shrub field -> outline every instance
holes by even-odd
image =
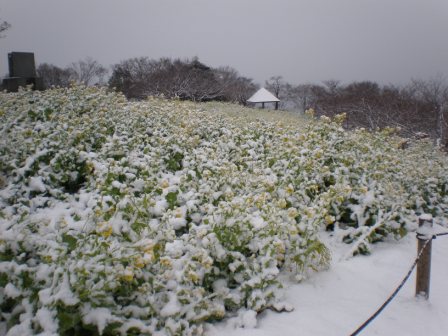
[[[415,229],[417,215],[430,212],[438,223],[446,226],[448,211],[448,158],[427,140],[407,140],[397,137],[393,128],[370,132],[361,129],[348,132],[341,127],[344,116],[314,120],[311,110],[303,118],[281,112],[263,112],[221,103],[199,104],[174,100],[150,99],[143,102],[129,102],[120,94],[97,88],[73,87],[42,92],[24,91],[12,94],[0,93],[0,332],[9,335],[135,335],[203,335],[207,323],[269,308],[282,309],[278,303],[283,274],[300,282],[309,272],[328,267],[332,252],[319,238],[324,231],[330,231],[336,243],[351,244],[353,254],[369,253],[371,244],[387,239],[398,239]]]

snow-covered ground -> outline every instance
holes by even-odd
[[[436,222],[448,228],[448,157],[429,141],[401,139],[389,128],[374,133],[360,129],[347,132],[341,127],[345,114],[315,120],[311,109],[304,117],[246,109],[219,103],[200,104],[155,98],[129,103],[123,96],[102,88],[74,88],[0,95],[0,336],[91,334],[94,330],[103,335],[202,335],[203,321],[222,322],[209,327],[208,335],[348,335],[375,311],[400,281],[415,257],[415,238],[411,235],[401,242],[391,241],[415,230],[418,214],[432,213]],[[443,269],[442,252],[436,250],[433,292],[430,303],[414,299],[412,282],[366,333],[413,335],[404,329],[442,335],[429,329],[438,328],[446,311],[441,300],[448,274],[437,275]],[[275,314],[265,309],[279,309],[277,294],[282,284],[294,313]],[[304,279],[309,270],[327,269],[312,275],[298,285],[282,278],[288,270],[298,279]],[[373,257],[340,258],[349,254],[370,252]],[[446,237],[437,240],[436,249],[448,242]],[[246,325],[246,329],[235,329],[234,325]],[[332,231],[331,238],[322,233]]]
[[[416,256],[416,240],[414,234],[410,234],[399,242],[381,243],[375,246],[371,256],[360,256],[346,260],[340,257],[346,252],[340,248],[333,254],[333,263],[328,271],[316,273],[300,284],[292,284],[286,290],[286,299],[296,309],[289,313],[276,313],[272,311],[265,311],[257,317],[257,324],[255,328],[233,328],[228,321],[210,329],[210,335],[219,336],[270,336],[309,335],[316,336],[349,335],[357,329],[370,315],[374,313],[396,288],[408,271]],[[360,334],[364,336],[372,335],[443,336],[448,335],[448,269],[447,265],[448,245],[448,236],[442,236],[433,241],[430,297],[428,301],[415,297],[415,271],[395,298],[376,319],[371,322]]]

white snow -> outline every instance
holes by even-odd
[[[281,123],[247,119],[238,108],[238,118],[219,116],[176,101],[164,101],[160,109],[151,102],[124,107],[120,97],[116,107],[96,97],[81,116],[77,108],[69,107],[70,114],[62,113],[57,123],[38,124],[46,135],[34,134],[21,146],[24,130],[33,128],[32,118],[25,118],[3,142],[7,148],[5,162],[12,170],[6,173],[0,196],[0,273],[7,275],[7,283],[0,290],[0,300],[14,298],[13,312],[2,312],[0,335],[51,335],[56,329],[58,300],[68,306],[80,305],[84,324],[95,324],[100,334],[114,321],[122,323],[121,332],[124,336],[131,325],[140,328],[139,332],[157,335],[174,334],[180,326],[186,335],[196,333],[191,321],[205,321],[223,316],[226,299],[236,305],[221,324],[209,327],[209,335],[347,335],[372,314],[389,295],[407,271],[416,253],[414,234],[399,243],[391,242],[368,247],[373,249],[371,257],[350,257],[377,227],[399,230],[404,222],[408,230],[414,229],[417,222],[415,215],[429,207],[436,216],[433,223],[448,226],[445,197],[438,185],[446,182],[447,157],[420,142],[407,154],[395,148],[395,139],[384,138],[381,133],[345,132],[336,124],[307,122],[303,133],[285,118]],[[448,278],[446,260],[448,236],[434,241],[434,254],[432,293],[429,302],[415,299],[411,280],[386,311],[362,334],[444,335],[448,329],[448,306],[443,299]],[[296,276],[302,283],[294,283],[277,269],[297,270],[293,260],[299,260],[306,267],[315,265],[310,256],[320,248],[316,240],[321,227],[339,221],[343,212],[359,223],[359,228],[344,228],[345,220],[336,225],[332,240],[322,233],[322,240],[334,253],[330,271],[313,274],[307,279],[301,269]],[[257,314],[277,291],[275,286],[264,287],[277,277],[286,285],[284,298],[272,310],[295,312],[278,314],[270,310]],[[77,179],[80,162],[89,176],[76,193],[66,193],[65,182]],[[97,153],[85,152],[96,135],[107,138]],[[182,169],[172,172],[167,160],[183,155]],[[139,126],[152,123],[157,134],[148,140]],[[246,242],[250,253],[238,253],[229,241]],[[130,289],[128,298],[113,296],[111,291],[121,287]],[[70,147],[72,136],[86,138],[86,146]],[[7,106],[22,106],[24,115],[28,112],[29,98],[17,105],[7,97]],[[326,193],[323,177],[330,174],[336,180]],[[82,91],[74,88],[68,101],[76,105]],[[358,241],[346,246],[341,241],[349,233]],[[56,95],[55,103],[65,101],[66,90]],[[319,189],[319,196],[313,200],[307,194]],[[104,115],[97,102],[106,106],[110,113]],[[112,152],[127,156],[118,160],[110,156]],[[320,165],[328,160],[334,161],[334,168]],[[81,297],[81,286],[93,295]],[[342,150],[333,150],[336,141],[341,141]],[[214,262],[229,265],[220,270]],[[354,145],[365,140],[366,147]],[[69,126],[63,131],[59,128],[65,123]],[[111,137],[109,123],[115,131]],[[422,233],[432,235],[434,229]],[[38,290],[38,299],[31,291]]]
[[[55,320],[55,313],[44,307],[38,310],[36,314],[36,320],[37,320],[44,331],[45,332],[40,335],[46,334],[44,335],[57,335],[58,329],[58,325],[56,321]]]
[[[171,243],[166,243],[165,248],[165,253],[171,257],[176,258],[180,257],[183,253],[184,245],[182,240],[175,240]]]
[[[430,214],[423,214],[418,217],[423,221],[431,221],[433,218],[434,217]]]
[[[242,314],[242,323],[243,327],[248,328],[255,328],[257,324],[256,313],[256,312],[252,310],[248,310]]]
[[[252,103],[271,102],[277,102],[281,101],[277,98],[270,92],[264,88],[260,88],[255,94],[250,97],[247,101]]]
[[[79,300],[78,299],[73,293],[70,288],[70,285],[67,273],[63,274],[63,279],[60,285],[59,291],[54,295],[54,299],[55,301],[59,300],[61,301],[68,306],[76,304]]]
[[[160,312],[160,315],[165,317],[174,315],[180,312],[181,308],[176,296],[174,293],[169,293],[169,300],[167,303]]]
[[[209,326],[208,334],[215,336],[251,336],[298,335],[331,336],[350,335],[379,308],[400,283],[408,271],[416,256],[416,239],[414,234],[410,234],[399,242],[378,243],[374,248],[372,255],[355,257],[348,260],[339,258],[347,252],[340,249],[334,253],[332,266],[328,271],[316,273],[300,284],[291,284],[285,291],[285,297],[295,310],[289,313],[278,313],[268,310],[257,316],[258,323],[256,328],[249,327],[250,323],[245,324],[243,329],[232,319],[215,326]],[[395,298],[376,319],[371,322],[362,332],[361,336],[378,335],[396,335],[417,336],[421,335],[446,336],[448,328],[448,297],[447,293],[448,271],[446,264],[446,255],[448,255],[448,237],[443,236],[433,242],[430,297],[428,301],[415,297],[415,271]]]
[[[9,283],[5,286],[4,291],[4,293],[7,297],[11,298],[15,298],[21,295],[21,291],[16,288],[13,284]]]
[[[261,229],[267,225],[263,218],[261,218],[258,214],[250,219],[250,221],[254,229],[257,230]]]
[[[43,182],[41,177],[40,176],[38,177],[31,177],[30,179],[29,186],[32,191],[45,192],[46,188],[44,183]]]
[[[163,214],[168,206],[168,204],[166,200],[161,200],[157,201],[153,209],[153,211],[155,215],[159,215]]]
[[[170,218],[168,221],[171,226],[176,230],[177,230],[185,226],[186,226],[187,222],[188,221],[184,218]]]
[[[103,331],[109,322],[116,320],[116,319],[112,314],[110,310],[106,308],[91,308],[90,306],[86,306],[84,310],[86,313],[83,317],[83,322],[87,324],[92,324],[97,326],[99,332],[101,335]]]

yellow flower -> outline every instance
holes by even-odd
[[[261,208],[266,202],[267,196],[266,192],[261,194],[256,197],[256,198],[255,202],[257,207]]]
[[[113,230],[112,226],[106,222],[102,222],[98,225],[97,232],[97,233],[104,237],[105,238],[107,238],[112,234]]]
[[[131,282],[133,280],[134,276],[134,274],[132,268],[128,267],[127,266],[123,273],[122,278],[123,280],[127,282]]]
[[[304,211],[306,216],[310,219],[314,216],[314,209],[310,207],[306,208]]]
[[[316,184],[310,184],[312,185],[308,186],[308,190],[311,191],[318,192],[319,188],[320,187]]]
[[[181,208],[177,208],[175,211],[175,218],[183,218],[184,216],[183,209]]]
[[[196,135],[192,138],[192,142],[193,146],[195,146],[199,145],[200,141],[200,139],[198,135]]]
[[[298,231],[296,227],[295,226],[291,226],[289,229],[289,231],[290,235],[294,235],[293,236],[298,234]]]
[[[228,190],[224,193],[226,200],[230,200],[234,198],[234,193],[230,190]]]
[[[320,117],[320,120],[325,123],[327,123],[331,122],[331,118],[328,117],[323,115],[323,116]]]
[[[107,229],[101,232],[101,235],[105,238],[109,237],[112,233],[113,230],[111,226],[110,225]]]
[[[218,319],[220,319],[224,317],[225,316],[225,312],[224,308],[220,307],[217,307],[215,311],[213,312],[213,316]]]
[[[61,220],[60,225],[61,228],[66,227],[68,224],[65,218]]]
[[[160,263],[162,266],[170,268],[172,266],[172,262],[171,262],[170,258],[166,257],[162,257],[160,260]]]
[[[146,265],[144,260],[141,256],[137,256],[134,263],[134,266],[138,268],[142,268]]]
[[[333,224],[335,221],[335,217],[330,215],[326,215],[325,217],[325,221],[327,225]]]
[[[86,165],[87,170],[90,174],[91,173],[94,171],[94,166],[92,162],[88,161]]]
[[[143,260],[145,263],[146,264],[153,262],[155,258],[154,254],[152,251],[148,253],[145,253],[143,256]]]
[[[167,180],[163,180],[161,183],[161,187],[164,189],[169,187],[169,182]]]
[[[46,255],[41,258],[46,262],[49,263],[53,261],[52,257],[50,255]]]
[[[24,131],[23,134],[24,137],[30,137],[32,134],[32,130],[27,129],[27,130]]]
[[[140,246],[141,250],[145,253],[152,254],[155,246],[154,242],[148,239],[147,241],[146,239],[144,244]]]
[[[288,217],[293,218],[297,217],[298,213],[297,209],[292,207],[288,209]]]
[[[202,239],[203,238],[208,234],[208,230],[204,228],[201,228],[197,230],[197,234],[198,238]]]
[[[310,117],[313,117],[315,114],[315,110],[312,108],[308,109],[305,111],[305,113],[306,115]]]
[[[283,198],[279,200],[277,204],[278,204],[278,205],[281,209],[285,209],[287,206],[287,201]]]
[[[207,256],[208,257],[203,258],[201,263],[204,268],[209,269],[212,267],[213,263],[213,259],[211,257]]]
[[[189,271],[187,274],[187,279],[188,279],[193,282],[196,283],[199,281],[199,276],[196,272],[192,271]]]
[[[347,114],[345,112],[340,114],[339,114],[334,117],[334,121],[340,124],[342,124],[342,123],[346,118]]]
[[[286,250],[285,247],[284,243],[281,241],[275,241],[273,244],[275,248],[277,253],[279,253],[284,254]]]

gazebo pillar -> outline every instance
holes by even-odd
[[[262,104],[262,109],[264,109],[266,103],[275,103],[275,109],[278,110],[280,100],[276,97],[270,92],[264,88],[261,88],[246,101],[254,105],[260,103]]]

